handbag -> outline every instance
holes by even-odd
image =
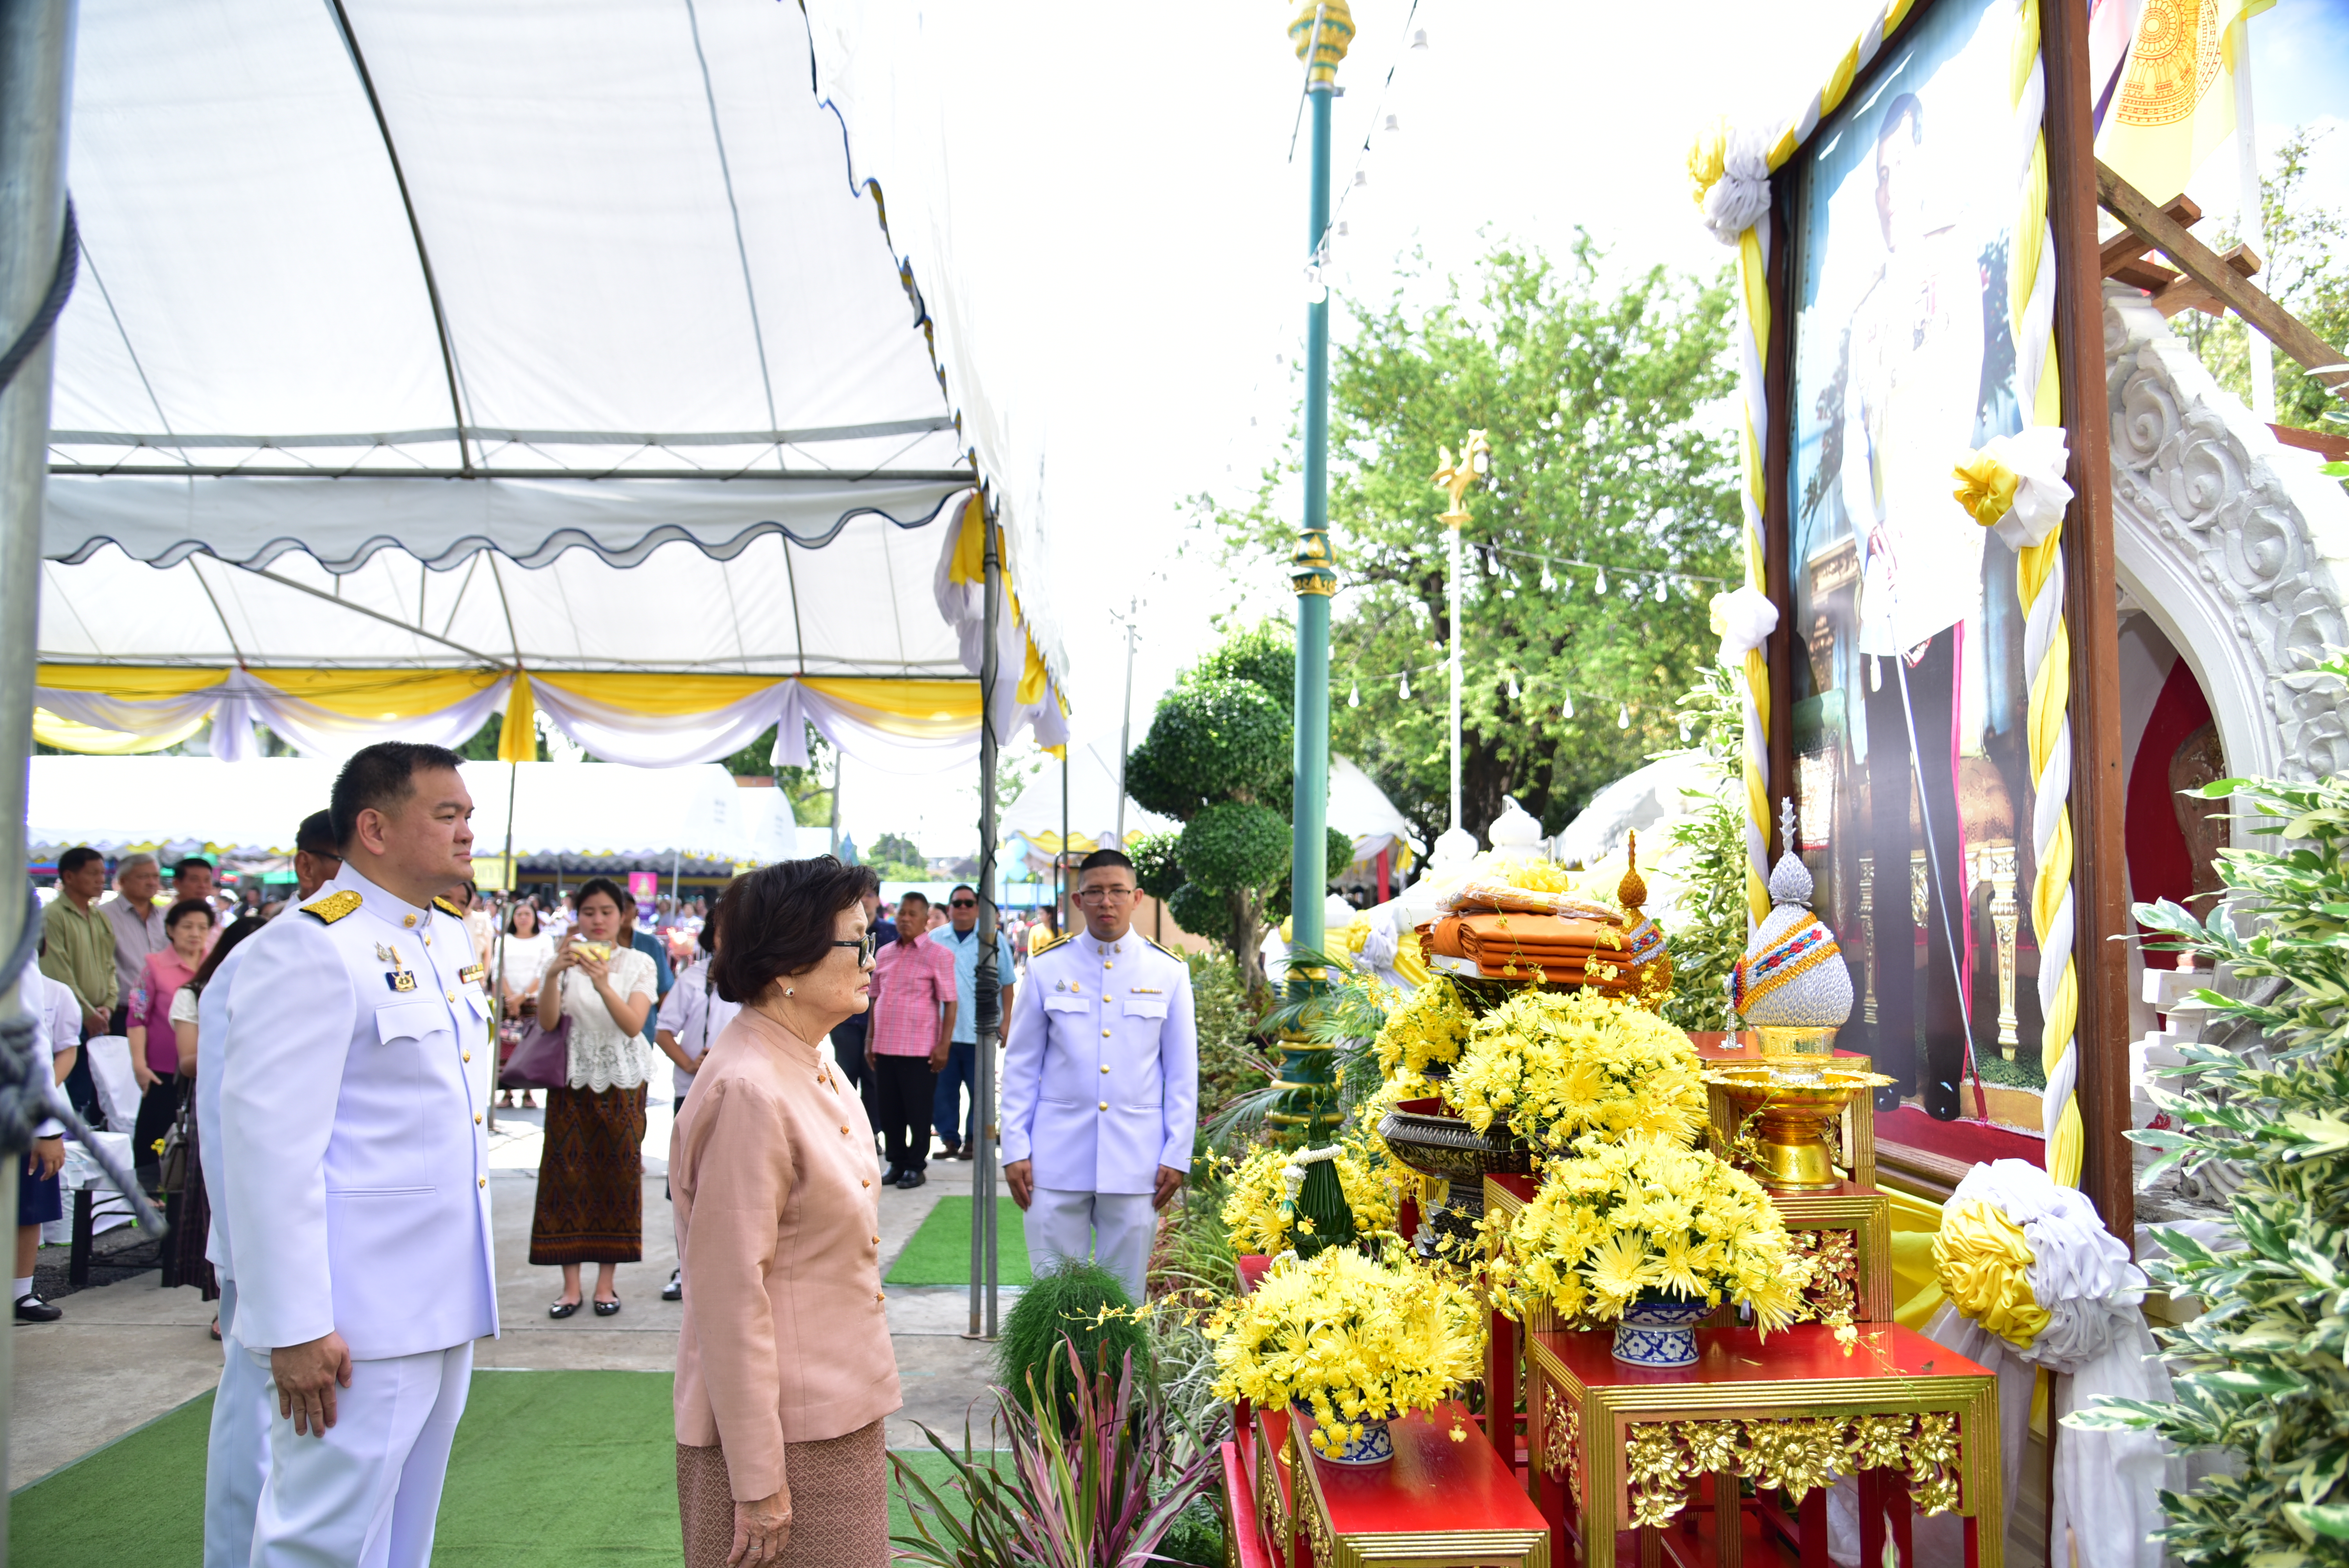
[[[194,1096],[191,1090],[183,1097],[164,1139],[160,1159],[160,1189],[166,1194],[184,1193],[188,1184],[188,1150],[193,1136]]]
[[[571,1019],[565,1013],[552,1030],[543,1027],[534,1016],[524,1020],[521,1040],[499,1074],[498,1087],[502,1089],[550,1088],[568,1086],[567,1044]]]

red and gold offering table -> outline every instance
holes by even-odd
[[[1527,1336],[1527,1401],[1535,1499],[1555,1534],[1561,1568],[1580,1550],[1581,1568],[1613,1568],[1619,1530],[1639,1530],[1643,1564],[1660,1557],[1658,1528],[1676,1522],[1708,1479],[1714,1498],[1735,1498],[1742,1477],[1765,1494],[1784,1490],[1802,1503],[1801,1555],[1806,1568],[1826,1568],[1824,1488],[1837,1472],[1858,1474],[1862,1563],[1882,1563],[1888,1522],[1905,1547],[1909,1507],[1962,1514],[1967,1568],[2000,1568],[2002,1510],[1995,1376],[1915,1333],[1892,1325],[1860,1326],[1847,1346],[1827,1325],[1804,1324],[1764,1336],[1748,1328],[1699,1327],[1697,1364],[1676,1369],[1636,1367],[1614,1360],[1609,1332],[1535,1331]],[[1724,1568],[1736,1568],[1743,1541],[1743,1520],[1712,1532],[1715,1559]]]
[[[1300,1412],[1257,1412],[1251,1500],[1263,1534],[1289,1568],[1549,1568],[1550,1528],[1461,1405],[1448,1403],[1397,1419],[1391,1428],[1394,1458],[1368,1467],[1335,1464],[1315,1454],[1307,1439],[1312,1418]]]

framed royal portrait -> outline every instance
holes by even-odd
[[[2029,694],[2014,554],[1956,500],[1953,469],[1991,438],[2022,430],[2032,394],[2019,385],[2008,276],[2019,222],[2013,64],[2026,11],[2012,0],[1934,0],[1920,6],[1785,165],[1787,359],[1783,439],[1792,758],[1801,851],[1816,879],[1818,906],[1852,968],[1856,1009],[1840,1043],[1868,1052],[1906,1100],[1939,1119],[1978,1116],[2035,1132],[2041,1122],[2041,1026],[2031,921],[2033,778],[2025,729]]]

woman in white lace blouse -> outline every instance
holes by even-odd
[[[568,1085],[549,1090],[529,1260],[534,1265],[560,1265],[564,1283],[549,1315],[567,1319],[581,1306],[581,1265],[592,1262],[600,1267],[592,1307],[596,1316],[613,1316],[622,1309],[615,1281],[618,1264],[640,1261],[642,1250],[642,1143],[646,1130],[646,1086],[653,1061],[641,1032],[655,1003],[656,972],[651,957],[630,947],[622,934],[623,891],[610,879],[595,877],[577,890],[577,924],[562,941],[541,982],[536,1016],[544,1028],[559,1016],[568,1026]]]

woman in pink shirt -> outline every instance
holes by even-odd
[[[191,897],[174,903],[164,916],[171,947],[147,956],[139,982],[129,997],[127,1030],[134,1075],[143,1093],[131,1141],[135,1162],[141,1171],[160,1167],[159,1142],[165,1137],[179,1109],[182,1086],[176,1034],[170,1017],[173,997],[202,965],[212,934],[215,915],[208,901]]]

